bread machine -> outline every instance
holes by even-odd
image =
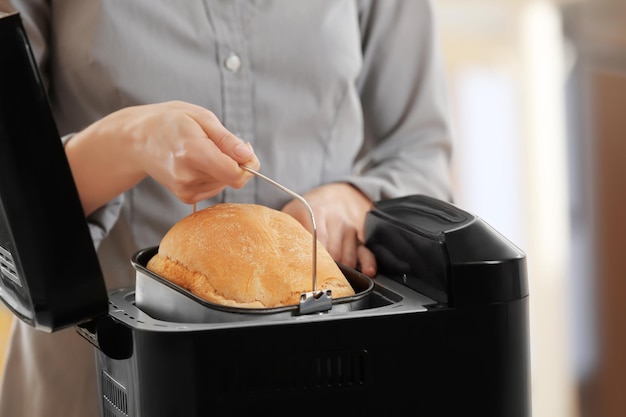
[[[359,289],[368,293],[355,307],[310,313],[296,309],[255,314],[227,312],[228,319],[206,313],[208,306],[145,271],[145,262],[157,248],[147,248],[129,257],[138,274],[137,286],[107,292],[71,174],[19,13],[0,16],[0,80],[2,84],[0,98],[0,297],[18,318],[46,333],[72,326],[95,346],[102,417],[243,415],[262,411],[272,415],[437,416],[530,417],[530,380],[527,279],[524,253],[478,217],[446,202],[418,195],[377,202],[365,221],[366,245],[376,254],[380,274]]]

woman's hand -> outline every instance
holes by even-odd
[[[74,136],[66,145],[66,153],[87,215],[117,195],[131,188],[147,176],[152,177],[167,188],[183,202],[192,203],[214,196],[227,186],[241,188],[253,175],[239,168],[240,163],[255,169],[259,169],[259,162],[250,146],[244,143],[225,128],[213,113],[202,107],[179,101],[130,107],[117,111],[96,122]]]
[[[365,275],[372,276],[376,275],[376,261],[373,254],[363,245],[363,229],[366,215],[372,206],[372,202],[356,188],[346,183],[331,183],[314,189],[303,195],[313,210],[316,223],[317,238],[326,248],[334,260],[352,268],[359,267]],[[312,227],[308,211],[300,201],[292,200],[282,210],[295,218],[308,229],[312,232]]]

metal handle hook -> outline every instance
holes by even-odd
[[[313,211],[308,202],[303,197],[284,186],[257,171],[243,165],[240,165],[241,168],[255,175],[274,186],[280,189],[286,193],[297,199],[305,206],[309,213],[312,225],[313,260],[312,261],[312,290],[316,292],[317,271],[316,273],[317,265],[317,238],[316,225]]]

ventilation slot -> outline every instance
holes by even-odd
[[[366,367],[366,357],[361,351],[359,354],[341,355],[325,356],[316,358],[314,362],[313,371],[310,378],[304,378],[309,380],[305,386],[309,385],[312,388],[326,388],[354,386],[358,386],[365,383]]]
[[[102,375],[103,414],[103,417],[128,417],[128,402],[126,389],[105,372],[103,370]]]
[[[363,389],[369,381],[370,368],[367,351],[351,351],[320,355],[303,355],[273,358],[273,360],[250,362],[241,362],[234,368],[230,367],[222,370],[224,394],[236,396],[241,395],[255,395],[318,391]]]
[[[14,262],[13,258],[10,252],[1,246],[0,247],[0,273],[14,282],[21,287],[22,285],[17,273]]]

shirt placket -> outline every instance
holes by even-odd
[[[252,85],[250,69],[250,55],[247,49],[244,23],[242,13],[242,2],[230,0],[219,0],[209,3],[209,11],[217,38],[217,56],[221,79],[222,112],[221,121],[228,129],[244,141],[254,145],[252,102]],[[222,201],[248,203],[254,202],[256,181],[254,179],[242,189],[226,188],[222,194]]]

